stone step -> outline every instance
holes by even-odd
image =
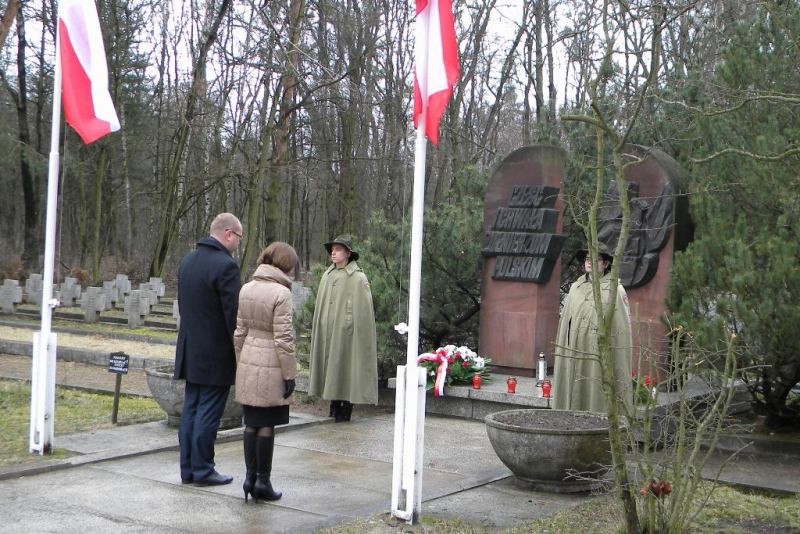
[[[539,396],[536,389],[537,378],[517,376],[516,393],[508,393],[507,380],[510,375],[492,373],[490,381],[483,380],[480,389],[474,389],[470,386],[459,386],[445,387],[443,397],[436,397],[431,389],[426,392],[426,413],[479,420],[483,420],[488,414],[504,410],[524,408],[539,409],[546,409],[550,407],[550,400]],[[395,389],[396,379],[390,377],[388,385],[389,389]],[[551,382],[553,377],[548,375]]]

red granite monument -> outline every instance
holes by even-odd
[[[668,366],[669,342],[669,328],[666,322],[666,298],[674,252],[685,249],[692,238],[693,228],[688,212],[688,201],[685,195],[685,178],[678,165],[670,156],[656,149],[631,146],[629,153],[640,160],[626,169],[631,216],[631,230],[620,272],[620,279],[628,294],[633,332],[633,357],[632,368],[642,374],[656,374],[661,380]],[[621,216],[616,182],[612,182],[607,193],[604,207],[600,210],[598,239],[613,248],[618,239]]]
[[[562,187],[565,170],[565,151],[549,146],[527,146],[514,151],[498,165],[488,185],[485,197],[484,217],[482,297],[480,316],[480,354],[490,357],[496,371],[534,377],[538,353],[544,353],[549,367],[553,365],[553,346],[557,333],[559,316],[563,206]],[[685,195],[685,178],[674,160],[659,150],[630,146],[627,154],[639,159],[626,169],[631,214],[631,230],[619,277],[627,292],[631,309],[634,360],[631,367],[643,374],[656,374],[662,379],[668,364],[669,343],[665,301],[674,251],[686,249],[693,231]],[[614,249],[618,236],[622,218],[616,181],[610,185],[599,215],[598,239]]]
[[[544,352],[549,365],[553,363],[552,346],[558,327],[560,269],[560,254],[564,239],[561,235],[563,204],[560,194],[565,171],[565,152],[560,148],[548,146],[527,146],[514,151],[501,162],[495,170],[485,193],[483,254],[484,258],[480,320],[480,355],[492,357],[492,367],[498,371],[534,377],[538,354]]]

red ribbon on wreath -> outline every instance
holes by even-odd
[[[438,365],[433,389],[435,397],[444,396],[444,387],[449,361],[446,353],[442,351],[435,354],[427,353],[418,357],[418,363],[426,361],[434,362],[438,363]]]

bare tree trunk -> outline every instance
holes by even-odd
[[[20,0],[9,0],[2,18],[0,21],[0,52],[2,51],[7,35],[20,7]]]
[[[542,1],[535,2],[534,14],[535,62],[535,91],[536,113],[536,119],[537,123],[544,122],[543,112],[544,104],[544,67],[542,33],[544,13]]]
[[[259,151],[257,167],[250,181],[247,197],[249,203],[245,221],[247,229],[246,241],[242,257],[242,266],[250,266],[258,252],[257,248],[261,243],[270,241],[272,229],[267,228],[263,229],[266,236],[262,235],[262,226],[261,222],[262,204],[263,199],[261,194],[266,177],[270,171],[272,154],[272,121],[268,119],[274,115],[277,105],[277,99],[270,97],[269,76],[265,75],[263,80],[264,86],[264,97],[261,110],[262,122],[259,138]],[[242,269],[242,276],[246,277],[246,269]]]
[[[78,190],[78,202],[76,208],[76,217],[78,221],[76,238],[78,245],[78,256],[77,261],[82,267],[85,263],[89,248],[89,240],[87,235],[89,222],[89,206],[87,198],[88,194],[85,174],[82,169],[74,169],[74,175],[77,180]]]
[[[180,181],[180,172],[186,157],[186,149],[199,109],[206,78],[206,63],[209,52],[217,37],[219,28],[231,5],[231,0],[221,0],[220,7],[200,45],[197,57],[194,62],[192,80],[188,94],[182,123],[174,134],[175,144],[166,169],[163,205],[158,225],[155,250],[149,272],[151,276],[162,276],[168,252],[178,224],[180,215],[178,192]]]
[[[24,13],[21,9],[17,16],[17,84],[18,90],[14,90],[4,78],[6,87],[15,102],[17,111],[18,137],[20,145],[19,154],[20,176],[23,193],[24,213],[24,236],[22,258],[23,265],[33,271],[39,268],[39,192],[38,181],[31,164],[31,154],[33,150],[28,122],[26,53],[27,47]]]
[[[128,151],[128,139],[127,130],[125,126],[125,105],[123,101],[120,105],[120,121],[121,125],[120,132],[122,167],[122,176],[123,188],[121,214],[121,223],[123,234],[121,247],[123,255],[126,259],[130,257],[132,246],[132,225],[131,214],[132,210],[131,199],[131,190],[130,175],[128,161],[129,156]]]
[[[103,193],[103,184],[106,170],[107,154],[107,147],[104,142],[100,148],[95,170],[94,191],[94,226],[92,238],[91,255],[92,260],[91,267],[91,281],[93,285],[99,285],[102,280],[102,274],[100,269],[101,255],[101,248],[100,238],[103,225],[103,207],[102,203]]]
[[[554,67],[553,50],[554,46],[553,33],[553,26],[555,17],[550,15],[550,0],[542,0],[544,17],[544,26],[547,38],[546,49],[546,58],[548,69],[548,113],[546,119],[549,124],[554,124],[556,119],[557,97],[557,90],[554,80]]]
[[[287,17],[288,38],[284,46],[285,56],[284,70],[279,82],[280,100],[277,119],[273,133],[274,146],[272,175],[267,202],[266,216],[267,231],[273,236],[281,236],[279,229],[281,206],[285,204],[282,200],[285,185],[288,179],[287,167],[289,158],[289,141],[292,116],[297,107],[294,102],[299,81],[298,77],[300,34],[303,20],[306,14],[306,0],[291,0]]]

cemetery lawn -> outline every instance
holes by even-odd
[[[98,322],[96,323],[88,323],[81,321],[74,321],[58,318],[53,318],[52,323],[53,327],[63,328],[71,331],[82,332],[99,336],[104,336],[113,337],[119,334],[138,336],[169,341],[176,341],[177,337],[177,331],[168,329],[154,328],[145,326],[137,328],[130,328],[125,325]],[[5,316],[6,325],[12,322],[19,322],[21,327],[25,326],[29,327],[33,327],[38,331],[40,323],[36,320],[27,317],[23,319],[15,316]]]
[[[30,384],[22,381],[0,379],[0,463],[0,467],[21,463],[35,462],[43,457],[29,454]],[[56,387],[55,435],[89,431],[112,426],[111,421],[113,394],[100,394],[60,387]],[[161,420],[165,414],[153,399],[120,395],[118,415],[118,424],[123,425]],[[67,457],[66,451],[56,448],[54,454],[46,459]]]
[[[567,533],[618,534],[625,531],[621,506],[613,494],[604,494],[587,500],[584,504],[569,508],[550,517],[522,523],[514,527],[502,529],[492,528],[458,519],[443,519],[426,516],[423,502],[421,521],[412,527],[385,514],[357,520],[321,530],[320,534],[397,534],[401,533],[476,534],[503,532],[509,534],[548,533]],[[800,531],[800,495],[769,494],[722,485],[717,485],[710,499],[687,531],[690,534],[715,534],[719,532],[741,533],[780,534]],[[707,481],[705,488],[711,487],[711,483]]]

